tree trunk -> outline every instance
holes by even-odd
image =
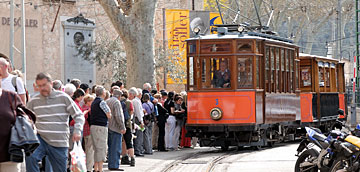
[[[104,9],[111,21],[117,32],[123,41],[127,58],[127,87],[140,87],[141,89],[144,83],[148,82],[154,85],[155,81],[155,77],[154,70],[155,66],[154,53],[154,21],[156,5],[157,0],[139,0],[135,1],[131,8],[130,12],[128,16],[126,16],[122,13],[120,11],[115,0],[99,0],[100,3]]]

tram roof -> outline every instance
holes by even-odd
[[[193,38],[186,39],[186,41],[199,40],[199,39],[203,40],[212,39],[254,39],[263,40],[276,43],[280,43],[289,45],[294,46],[296,46],[291,40],[277,36],[270,35],[266,34],[262,34],[254,32],[244,33],[240,34],[235,32],[234,33],[230,32],[223,35],[219,34],[202,35],[198,35],[195,37],[191,37]]]
[[[323,60],[333,61],[340,62],[338,59],[331,58],[322,56],[314,55],[303,53],[299,53],[299,56],[302,57],[308,57],[315,58]]]

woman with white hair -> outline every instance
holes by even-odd
[[[64,88],[64,92],[70,96],[71,98],[76,90],[76,87],[72,84],[68,83],[69,84],[66,84]]]

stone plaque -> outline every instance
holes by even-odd
[[[95,27],[95,23],[85,18],[80,14],[80,15],[74,18],[69,19],[63,22],[64,30],[64,73],[64,79],[65,83],[69,82],[73,78],[81,79],[82,83],[88,83],[91,87],[95,82],[95,65],[78,55],[78,50],[77,52],[76,46],[93,41],[94,41],[93,36]]]

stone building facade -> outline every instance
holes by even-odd
[[[67,19],[77,17],[80,13],[86,18],[95,23],[95,28],[91,39],[95,40],[105,35],[111,39],[115,39],[118,35],[111,23],[105,12],[97,1],[89,0],[78,0],[71,2],[65,2],[73,0],[65,0],[60,2],[59,0],[28,0],[25,7],[26,15],[26,40],[27,62],[26,81],[28,90],[32,93],[32,87],[36,74],[43,71],[50,73],[54,79],[59,79],[67,83],[65,67],[71,62],[65,62],[66,50],[66,35],[64,25]],[[192,10],[194,1],[195,10],[202,10],[204,0],[159,0],[158,3],[155,16],[155,39],[162,39],[163,25],[163,9],[187,9]],[[9,56],[10,28],[10,7],[9,2],[0,2],[0,17],[1,21],[0,26],[0,52]],[[22,64],[21,51],[21,36],[20,17],[21,15],[20,0],[15,0],[15,24],[14,37],[15,43],[14,58],[13,62],[16,69],[22,69]],[[101,84],[99,81],[101,71],[94,72],[94,80],[87,84]],[[181,91],[185,86],[181,86]],[[170,91],[173,88],[169,87]],[[59,11],[58,15],[55,14]],[[157,82],[162,83],[162,81]]]

